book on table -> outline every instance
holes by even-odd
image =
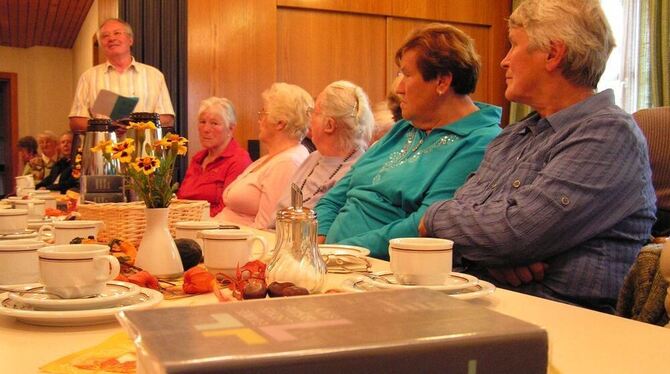
[[[402,372],[412,373],[437,372],[472,373],[507,372],[546,373],[548,349],[546,331],[536,326],[467,302],[455,299],[437,291],[418,289],[267,299],[197,306],[121,312],[117,318],[137,344],[138,367],[142,372],[193,373],[242,372],[269,373],[291,373],[305,371],[323,373]]]

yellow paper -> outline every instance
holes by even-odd
[[[136,366],[137,360],[135,346],[126,333],[121,332],[112,336],[100,344],[69,355],[47,364],[40,368],[43,372],[58,374],[90,374],[94,373],[98,374],[115,373],[136,373]]]

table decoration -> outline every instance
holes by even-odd
[[[101,343],[58,359],[40,367],[40,370],[48,373],[59,374],[67,374],[88,372],[95,373],[136,373],[137,369],[136,361],[137,361],[135,346],[126,333],[120,332],[111,336]]]
[[[159,277],[172,278],[177,277],[183,273],[183,267],[179,253],[168,228],[168,210],[173,194],[178,189],[178,183],[172,183],[175,161],[178,155],[185,155],[187,151],[187,139],[175,134],[169,133],[160,140],[150,145],[144,141],[138,142],[139,150],[135,146],[135,139],[127,138],[121,142],[101,142],[91,150],[103,152],[104,158],[110,161],[115,160],[120,161],[120,173],[125,176],[130,188],[145,203],[146,229],[140,242],[136,265]],[[140,129],[146,127],[148,123],[138,123],[130,122],[130,128]]]

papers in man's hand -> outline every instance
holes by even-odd
[[[111,91],[102,89],[98,94],[92,108],[92,112],[96,115],[103,115],[108,117],[115,121],[121,119],[128,118],[133,111],[138,102],[139,98],[137,97],[127,97],[119,95]]]

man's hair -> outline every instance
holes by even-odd
[[[20,148],[26,149],[30,155],[36,155],[37,153],[38,145],[37,141],[34,137],[29,135],[30,136],[25,136],[19,139],[16,145]]]
[[[526,0],[513,12],[509,19],[509,28],[523,28],[529,37],[529,50],[549,51],[552,42],[559,41],[566,45],[566,55],[560,65],[563,77],[575,84],[595,89],[605,69],[610,54],[615,45],[615,41],[611,29],[599,2],[595,0]]]
[[[134,38],[134,35],[133,30],[130,24],[118,18],[109,18],[102,22],[102,23],[96,32],[96,36],[99,44],[100,43],[101,31],[101,30],[104,26],[106,24],[113,21],[117,22],[123,25],[126,32],[131,38]]]
[[[433,80],[439,76],[451,74],[452,78],[451,86],[456,94],[465,95],[475,92],[480,66],[479,57],[475,51],[473,40],[461,30],[450,25],[433,23],[414,31],[397,51],[395,57],[396,63],[399,67],[402,56],[406,51],[413,50],[418,53],[417,64],[422,76],[425,81]]]

